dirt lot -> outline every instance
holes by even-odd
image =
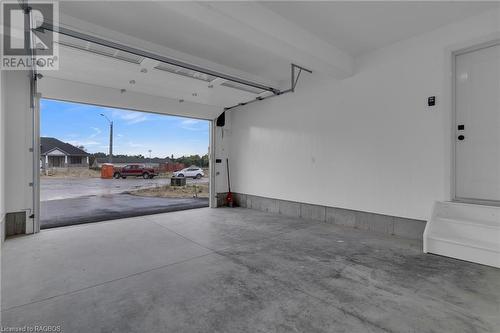
[[[174,186],[166,185],[149,188],[141,189],[129,192],[130,194],[138,196],[152,197],[175,198],[191,198],[195,197],[202,198],[208,198],[209,194],[209,188],[208,183],[198,183],[196,184],[189,184],[185,186]]]
[[[68,168],[66,169],[50,169],[45,171],[41,173],[41,178],[100,178],[100,170],[96,170],[85,168]]]

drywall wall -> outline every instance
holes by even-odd
[[[348,79],[335,81],[322,77],[321,73],[303,74],[296,92],[231,110],[231,133],[229,153],[233,191],[240,193],[417,219],[428,220],[434,200],[450,200],[451,154],[451,51],[500,36],[500,12],[495,10],[389,46],[357,59],[356,74]],[[437,96],[437,105],[429,108],[426,101],[428,96]]]
[[[4,150],[5,144],[5,98],[4,87],[5,89],[4,78],[5,72],[0,70],[0,242],[4,242],[5,218],[5,172],[4,174],[5,166],[5,154]]]
[[[215,160],[211,162],[213,162],[215,185],[215,193],[224,193],[228,192],[227,171],[227,165],[226,160],[229,156],[229,144],[231,127],[230,122],[230,113],[226,111],[225,120],[225,126],[221,127],[215,126],[216,122],[214,120],[214,140]],[[216,162],[219,160],[219,163]]]
[[[30,85],[29,72],[23,71],[7,71],[4,76],[5,92],[5,110],[4,114],[5,130],[5,158],[4,162],[5,182],[5,209],[7,213],[12,212],[27,211],[31,215],[33,208],[33,193],[30,184],[33,180],[33,153],[28,150],[32,147],[32,123],[33,119],[30,109]],[[29,219],[26,225],[26,232],[30,234],[33,230],[33,221]]]

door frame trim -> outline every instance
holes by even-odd
[[[40,208],[41,204],[40,199],[40,133],[40,108],[41,94],[36,91],[34,95],[33,118],[33,163],[34,161],[33,170],[33,212],[34,216],[33,223],[33,233],[37,233],[40,232]]]
[[[210,126],[209,135],[209,208],[217,208],[216,187],[215,166],[215,162],[216,158],[215,151],[215,145],[219,143],[216,142],[215,128],[216,130],[216,119],[209,121],[209,128]]]
[[[457,202],[474,204],[500,206],[500,201],[458,197],[456,193],[456,181],[457,183],[456,174],[456,57],[468,53],[473,52],[500,44],[500,34],[496,34],[479,42],[478,40],[472,42],[465,46],[463,45],[459,48],[450,50],[451,72],[451,120],[451,159],[450,190],[451,200]]]

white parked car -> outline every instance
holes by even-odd
[[[179,171],[174,172],[173,175],[175,177],[187,177],[199,179],[203,177],[204,175],[204,173],[202,169],[198,167],[188,167],[190,168],[186,168]]]

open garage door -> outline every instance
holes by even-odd
[[[45,98],[64,100],[113,107],[123,108],[203,119],[213,120],[228,107],[247,101],[259,99],[280,92],[274,88],[203,69],[195,70],[186,67],[198,68],[198,67],[99,39],[72,32],[73,35],[83,37],[79,38],[59,33],[60,58],[58,70],[43,72],[43,79],[38,81],[38,89]],[[106,46],[102,44],[113,45],[117,47]]]
[[[222,138],[222,134],[217,135],[214,120],[229,107],[240,104],[245,101],[259,100],[280,93],[276,89],[187,64],[89,36],[67,31],[58,35],[59,53],[59,70],[40,72],[36,81],[37,100],[52,100],[125,110],[132,112],[145,112],[163,115],[178,116],[210,121],[209,147],[214,147],[216,138]],[[210,163],[210,169],[205,171],[210,183],[210,205],[215,206],[215,178],[216,172],[225,181],[225,164],[218,165],[221,170],[215,170],[214,163]],[[45,156],[44,171],[46,177],[47,167],[58,165],[66,165],[70,160],[63,156],[65,153],[56,149]],[[209,149],[209,160],[216,161],[215,149]],[[184,165],[187,171],[196,167],[206,167],[201,165]],[[35,202],[40,203],[40,194],[36,192]],[[39,220],[35,231],[41,227]],[[38,188],[42,185],[38,176]],[[40,166],[36,163],[35,170],[39,170]],[[217,155],[218,160],[224,156]]]

